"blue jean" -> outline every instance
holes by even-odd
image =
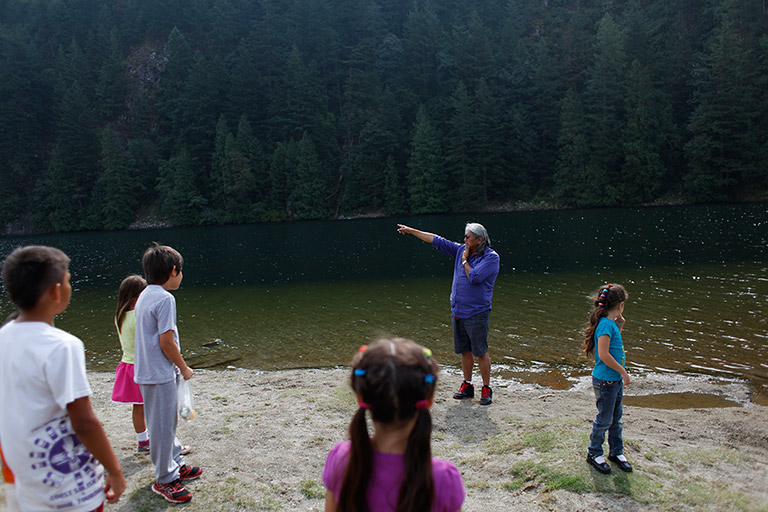
[[[593,424],[588,452],[593,457],[603,455],[603,445],[606,429],[608,432],[609,454],[615,456],[623,454],[622,425],[621,419],[622,415],[623,381],[606,381],[592,377],[593,385],[598,412]]]

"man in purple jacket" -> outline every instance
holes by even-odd
[[[458,392],[454,394],[454,399],[474,398],[472,375],[474,361],[476,357],[483,382],[480,405],[490,405],[492,401],[492,390],[490,386],[490,360],[487,341],[493,288],[499,269],[499,255],[490,248],[490,240],[486,229],[479,223],[468,223],[465,228],[464,244],[453,242],[435,234],[398,224],[398,232],[402,234],[410,234],[432,245],[437,250],[455,258],[454,273],[450,300],[453,319],[454,347],[456,353],[461,355],[464,380]]]

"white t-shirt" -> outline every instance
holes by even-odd
[[[159,342],[160,334],[173,330],[175,344],[179,347],[179,337],[176,322],[176,305],[174,296],[159,285],[150,285],[140,294],[134,309],[136,317],[135,355],[134,381],[139,384],[161,384],[175,381],[178,370],[176,366],[163,352]]]
[[[76,337],[43,322],[23,322],[13,321],[0,330],[0,438],[5,458],[15,477],[17,498],[21,510],[33,512],[55,510],[87,512],[97,508],[104,500],[103,468],[80,441],[73,430],[66,406],[75,400],[92,394],[86,375],[83,343]]]

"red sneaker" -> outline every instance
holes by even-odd
[[[184,481],[194,480],[198,478],[202,475],[203,471],[200,467],[191,467],[186,465],[182,465],[179,470],[179,480]]]
[[[463,381],[460,388],[458,392],[453,395],[453,399],[474,398],[474,386],[465,381]]]
[[[192,499],[191,493],[184,488],[179,479],[167,484],[162,484],[156,481],[153,484],[151,488],[153,492],[159,495],[169,502],[174,503],[185,503]]]
[[[493,396],[492,390],[490,386],[482,386],[482,392],[480,401],[480,405],[490,405],[492,402],[492,394]]]

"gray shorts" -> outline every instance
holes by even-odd
[[[466,319],[452,317],[452,323],[454,338],[454,349],[456,354],[462,354],[468,352],[472,352],[473,356],[478,357],[485,355],[488,351],[488,345],[487,341],[489,330],[490,309]]]

